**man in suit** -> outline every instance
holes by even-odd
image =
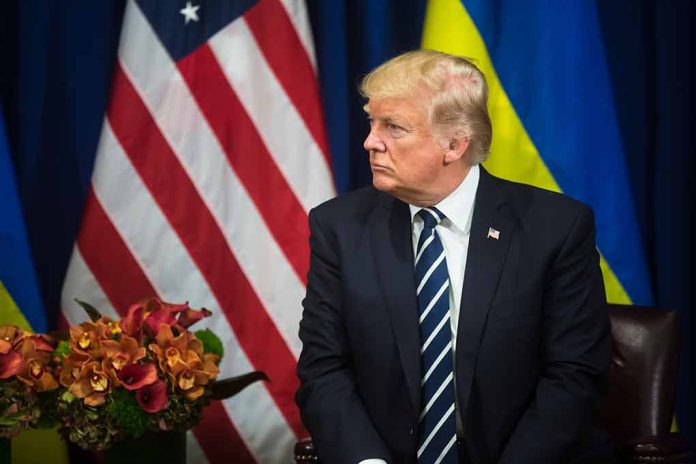
[[[611,460],[607,436],[593,424],[610,364],[610,332],[591,209],[562,195],[496,178],[480,167],[491,145],[491,125],[487,110],[487,86],[483,75],[468,59],[422,49],[396,57],[372,71],[361,84],[372,129],[364,142],[373,174],[373,186],[333,199],[310,211],[310,267],[300,335],[304,345],[297,368],[301,383],[296,399],[321,461],[326,464],[409,463],[597,463]]]

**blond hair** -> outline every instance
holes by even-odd
[[[432,50],[414,50],[391,59],[371,71],[362,81],[360,87],[360,94],[369,99],[396,98],[406,98],[417,93],[424,86],[428,91],[428,105],[429,119],[434,129],[443,137],[467,137],[470,142],[468,159],[473,165],[482,162],[488,157],[492,136],[492,127],[487,108],[488,89],[484,75],[469,59]]]

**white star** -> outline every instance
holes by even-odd
[[[180,10],[180,12],[185,18],[185,24],[188,24],[192,20],[195,22],[199,21],[199,17],[197,12],[201,5],[194,6],[190,1],[187,0],[186,7]]]

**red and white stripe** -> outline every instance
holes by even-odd
[[[304,2],[297,0],[262,0],[182,60],[173,62],[137,4],[131,1],[127,6],[110,102],[102,132],[84,216],[64,286],[62,305],[65,319],[71,324],[85,320],[73,298],[89,301],[110,317],[123,316],[129,304],[153,294],[172,302],[188,301],[194,307],[204,306],[215,311],[200,327],[209,327],[224,338],[226,354],[221,365],[221,377],[234,376],[254,370],[264,370],[273,382],[254,384],[232,399],[210,405],[188,443],[188,462],[237,462],[290,463],[293,444],[306,433],[293,399],[297,385],[295,363],[301,347],[297,335],[308,262],[307,210],[334,195],[328,151],[321,115],[311,37]]]

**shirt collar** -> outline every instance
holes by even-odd
[[[474,202],[480,176],[480,170],[478,165],[473,165],[464,179],[456,189],[446,197],[434,206],[442,212],[455,227],[465,233],[469,233],[471,228]],[[413,223],[417,214],[422,208],[409,204],[412,223]]]

